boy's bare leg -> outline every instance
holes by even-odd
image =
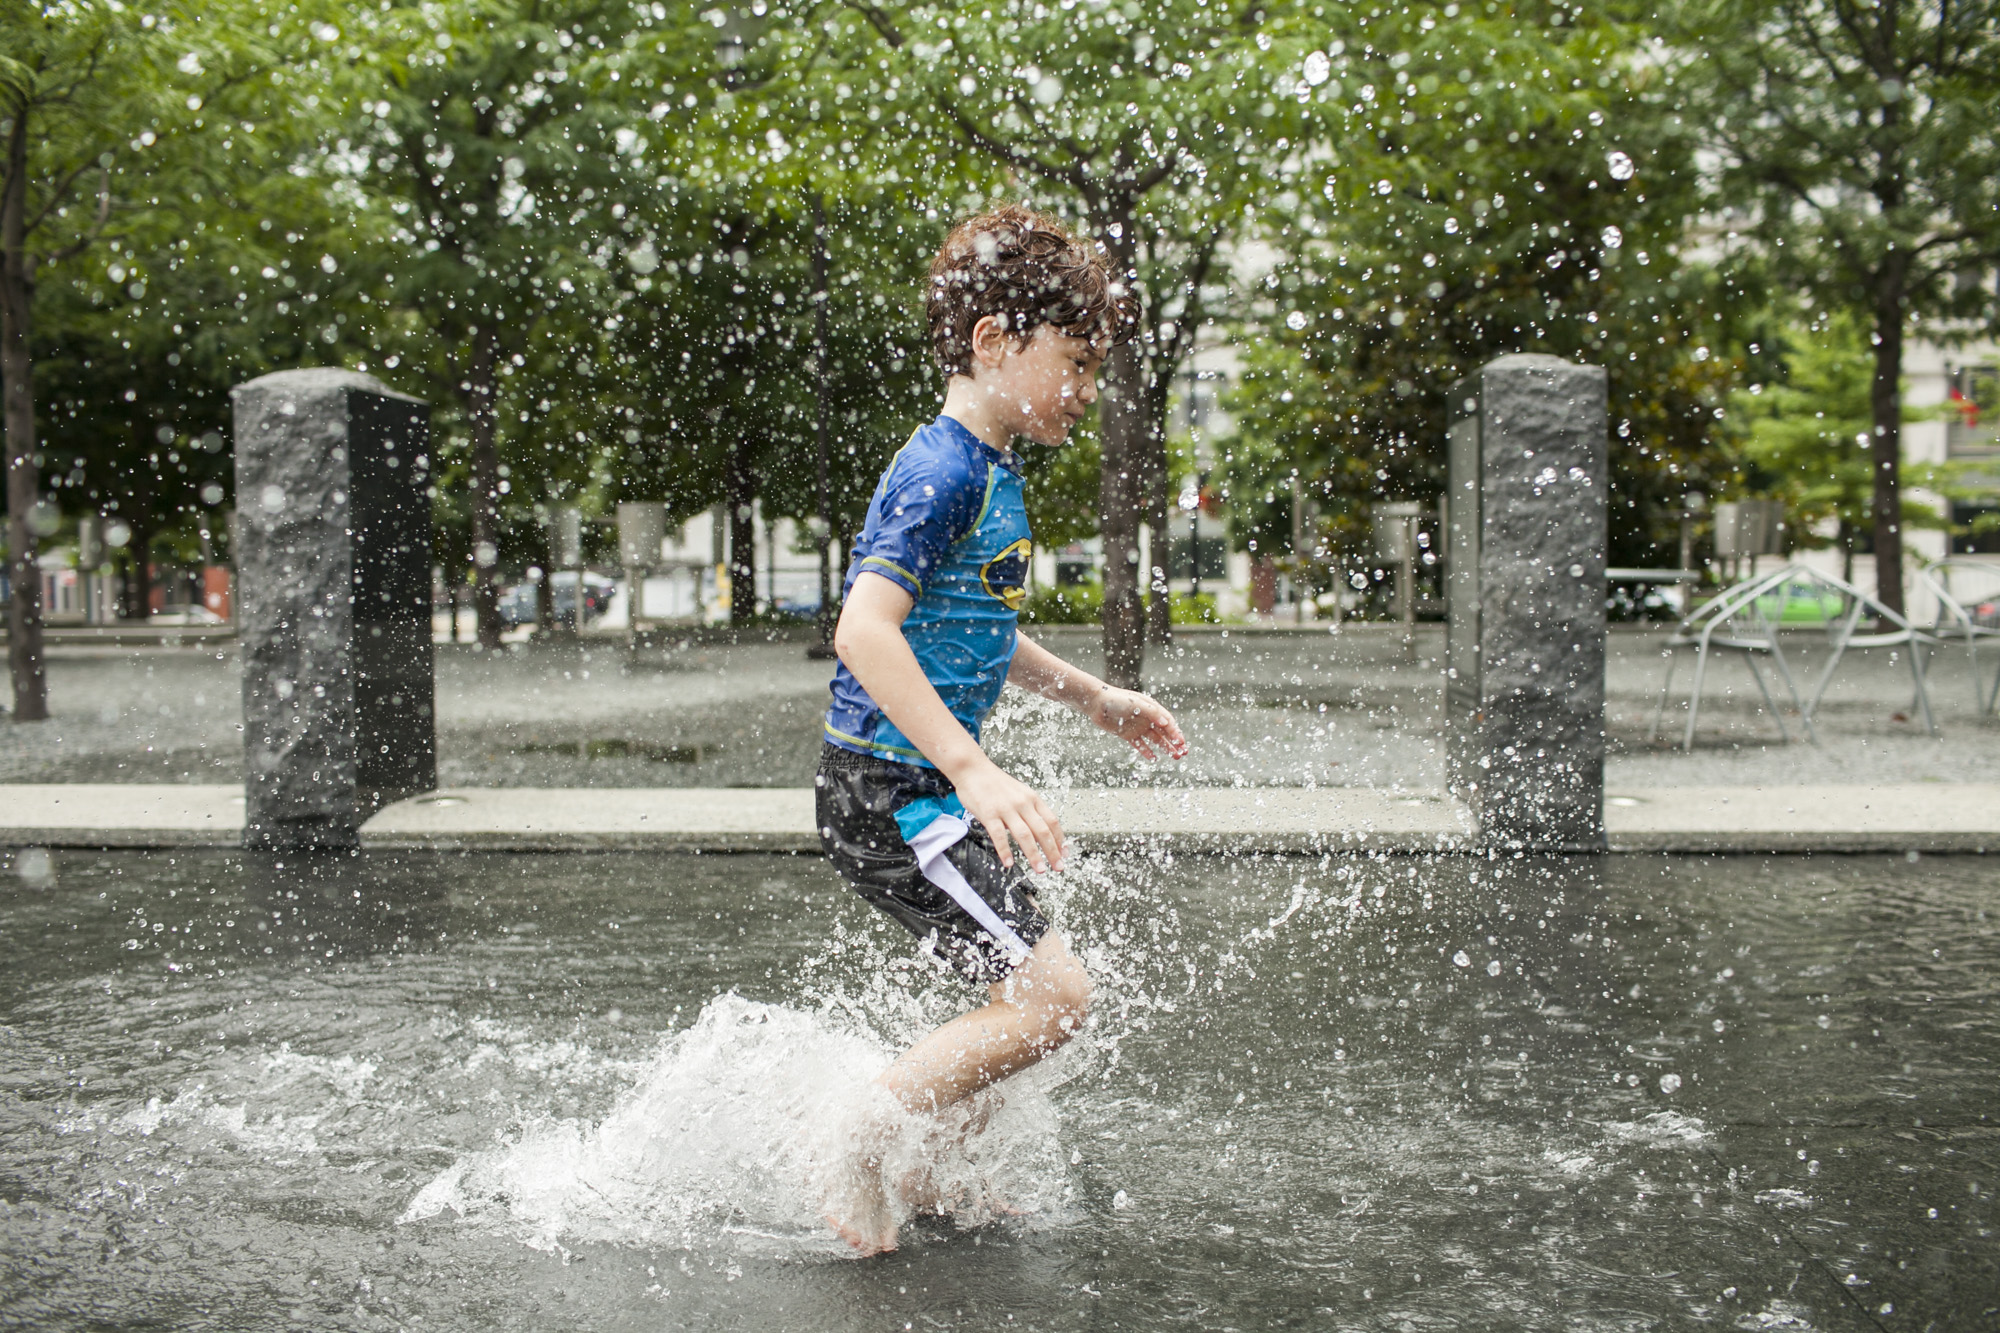
[[[1047,1056],[1074,1036],[1087,1013],[1092,987],[1085,970],[1054,931],[1038,942],[1027,960],[1004,981],[989,988],[989,1004],[939,1027],[902,1056],[876,1080],[909,1112],[938,1111]],[[837,1233],[860,1253],[873,1255],[895,1249],[898,1240],[880,1156],[887,1145],[880,1126],[864,1125],[859,1132],[856,1188],[848,1198],[838,1201],[827,1218]]]
[[[918,1042],[876,1080],[912,1112],[940,1110],[1044,1058],[1072,1038],[1087,1013],[1092,989],[1088,974],[1053,930],[1040,940],[1026,961],[1005,980],[989,987],[990,1003],[947,1023]]]

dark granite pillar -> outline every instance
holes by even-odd
[[[279,852],[357,847],[359,826],[380,803],[436,786],[432,628],[428,407],[360,373],[316,368],[270,374],[233,389],[238,514],[238,632],[242,658],[247,808],[245,847]]]
[[[1454,387],[1449,438],[1447,698],[1448,765],[1451,788],[1475,812],[1488,847],[1542,851],[1603,849],[1607,404],[1605,371],[1536,353],[1500,357]]]

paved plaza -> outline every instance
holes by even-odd
[[[513,645],[493,655],[441,645],[438,660],[439,782],[450,787],[798,787],[810,784],[830,664],[806,659],[802,642],[751,642],[647,651],[628,669],[622,644]],[[1188,633],[1148,658],[1148,686],[1176,710],[1195,748],[1180,765],[1144,766],[1061,710],[1011,691],[989,724],[988,741],[1000,761],[1043,786],[1357,787],[1426,794],[1443,789],[1441,630],[1421,627],[1415,661],[1407,661],[1394,627],[1369,625],[1328,633]],[[1692,672],[1682,663],[1662,742],[1647,740],[1662,675],[1661,632],[1613,631],[1607,683],[1608,789],[1614,793],[1676,787],[2000,782],[2000,723],[1977,716],[1963,650],[1946,650],[1930,666],[1931,695],[1942,737],[1930,739],[1911,705],[1907,662],[1885,649],[1848,654],[1818,715],[1818,744],[1803,742],[1795,715],[1782,742],[1741,661],[1724,658],[1710,668],[1694,752],[1675,749]],[[52,721],[7,729],[0,747],[0,783],[237,783],[241,776],[241,704],[233,644],[193,648],[55,648],[50,655]],[[1055,649],[1090,670],[1099,665],[1095,630],[1043,631]],[[1796,646],[1807,681],[1819,659],[1805,637]]]

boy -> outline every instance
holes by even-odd
[[[1011,206],[963,223],[951,233],[932,266],[927,311],[934,349],[949,383],[941,416],[915,433],[884,472],[850,561],[835,646],[839,658],[816,785],[818,823],[827,857],[867,900],[925,939],[970,982],[989,986],[989,1003],[926,1036],[882,1074],[878,1082],[909,1113],[935,1112],[1045,1057],[1075,1034],[1090,1005],[1091,980],[1041,913],[1021,859],[1036,872],[1061,869],[1067,848],[1058,818],[1035,792],[996,766],[978,746],[980,726],[1007,681],[1072,706],[1149,758],[1185,755],[1187,744],[1169,712],[1144,694],[1112,688],[1018,634],[1017,619],[1031,547],[1014,437],[1059,446],[1096,397],[1095,373],[1108,349],[1132,335],[1131,305],[1098,256],[1053,219]],[[862,1146],[854,1196],[833,1203],[829,1220],[864,1255],[894,1249],[897,1240],[879,1156]]]

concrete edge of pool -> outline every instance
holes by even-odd
[[[816,852],[812,789],[452,788],[387,806],[363,826],[362,845],[382,850]],[[1755,853],[2000,852],[2000,784],[1915,783],[1868,786],[1688,787],[1607,792],[1607,826],[1612,852]],[[1182,854],[1314,854],[1338,851],[1448,852],[1469,849],[1475,829],[1465,809],[1441,793],[1360,788],[1080,788],[1050,794],[1070,831],[1087,845],[1135,845]],[[243,796],[234,786],[146,784],[0,785],[0,846],[153,849],[238,846],[243,822]]]

